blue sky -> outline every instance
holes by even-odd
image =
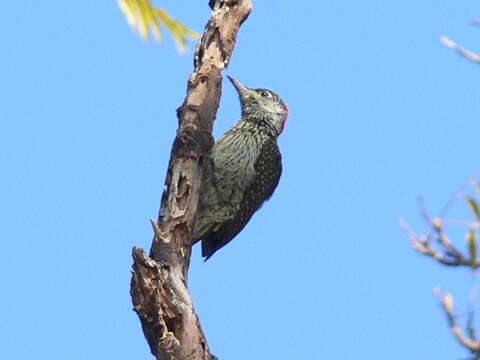
[[[452,338],[431,288],[437,284],[454,292],[461,310],[476,278],[464,270],[447,270],[415,254],[396,220],[403,216],[422,231],[416,200],[422,194],[434,214],[463,182],[478,170],[479,67],[460,58],[439,43],[439,35],[446,34],[468,46],[478,45],[480,30],[467,25],[480,11],[476,1],[365,1],[275,2],[256,0],[254,11],[242,29],[228,73],[247,85],[275,89],[289,105],[290,119],[279,141],[284,157],[284,175],[274,196],[233,242],[204,264],[195,248],[190,275],[190,286],[213,352],[222,359],[459,359],[465,355]],[[149,352],[129,297],[131,246],[149,247],[152,235],[148,219],[157,215],[170,148],[176,128],[175,109],[182,103],[193,54],[179,55],[168,35],[164,45],[146,44],[131,32],[114,1],[37,2],[24,0],[3,3],[0,97],[0,222],[3,253],[0,269],[3,294],[0,298],[0,338],[2,359],[149,359]],[[200,32],[210,13],[205,1],[187,2],[168,0],[158,3]],[[240,117],[239,103],[232,87],[226,83],[214,135],[219,136]]]

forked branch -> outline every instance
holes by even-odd
[[[462,225],[466,226],[468,229],[465,236],[467,243],[467,251],[460,251],[454,243],[450,239],[445,230],[445,224],[447,220],[440,217],[433,218],[423,206],[421,210],[422,215],[430,230],[425,234],[417,235],[405,220],[400,219],[400,225],[406,231],[410,238],[412,246],[418,253],[432,258],[442,265],[456,267],[461,266],[470,268],[474,271],[480,267],[480,261],[478,256],[477,230],[480,223],[480,210],[476,200],[471,196],[467,196],[466,201],[475,217],[475,221],[462,221]]]

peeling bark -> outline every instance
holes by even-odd
[[[152,242],[149,256],[140,248],[133,248],[133,271],[130,291],[135,310],[140,319],[143,331],[153,355],[160,360],[195,360],[200,359],[205,360],[216,359],[210,352],[189,292],[187,282],[192,243],[191,233],[198,200],[201,181],[208,162],[208,155],[213,143],[212,130],[221,95],[222,71],[228,66],[240,26],[252,10],[251,0],[218,0],[208,2],[212,9],[212,14],[196,50],[194,60],[194,69],[188,81],[186,98],[183,103],[177,110],[179,125],[172,149],[158,221],[152,221],[155,236]]]

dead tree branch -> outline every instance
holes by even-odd
[[[187,285],[187,280],[192,246],[191,231],[198,200],[200,184],[208,161],[208,155],[213,143],[212,130],[221,94],[222,70],[228,66],[240,26],[252,10],[251,0],[218,0],[209,2],[212,9],[212,14],[196,50],[194,60],[194,69],[188,81],[186,98],[177,111],[179,125],[172,149],[158,221],[152,221],[155,236],[152,242],[149,256],[140,248],[133,248],[133,271],[130,291],[135,310],[140,319],[144,333],[152,353],[157,359],[166,360],[209,360],[215,358],[210,352],[191,298]]]

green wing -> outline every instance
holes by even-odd
[[[231,220],[223,224],[215,231],[213,231],[203,237],[202,246],[202,255],[207,259],[211,257],[217,250],[224,246],[234,238],[246,225],[254,214],[262,205],[267,200],[271,197],[278,184],[282,170],[281,155],[275,140],[272,139],[265,142],[254,165],[256,175],[254,180],[245,193],[239,208]]]

